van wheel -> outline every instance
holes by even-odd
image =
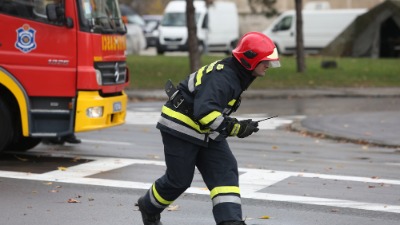
[[[276,44],[278,43],[274,43],[278,53],[279,55],[281,52],[281,51],[278,45]]]
[[[5,104],[1,98],[0,99],[0,146],[0,152],[4,150],[11,140],[13,128],[12,129],[11,115],[6,104]]]
[[[157,48],[157,53],[158,55],[162,55],[166,52],[164,50],[158,47]]]
[[[203,42],[200,42],[198,46],[198,51],[201,56],[203,54],[206,53],[206,51],[205,46]]]

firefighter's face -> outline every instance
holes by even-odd
[[[258,77],[260,77],[265,76],[266,72],[266,71],[269,67],[269,61],[261,61],[255,68],[253,71],[252,75]]]

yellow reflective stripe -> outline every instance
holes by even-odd
[[[163,204],[165,205],[169,205],[174,202],[172,201],[170,201],[166,200],[160,196],[155,187],[155,184],[153,184],[152,187],[152,189],[154,196],[157,200],[158,201]]]
[[[191,118],[186,115],[179,112],[173,110],[165,106],[162,107],[162,112],[170,117],[174,118],[188,125],[194,129],[201,133],[208,133],[209,131],[209,129],[202,130],[198,124],[194,122]]]
[[[218,70],[222,70],[224,67],[224,65],[222,64],[218,64],[216,68]]]
[[[229,106],[233,106],[235,104],[236,100],[237,99],[232,99],[228,104]]]
[[[234,124],[234,125],[230,134],[228,135],[233,136],[237,136],[238,132],[239,132],[240,128],[241,127],[239,123],[238,123]]]
[[[197,86],[201,84],[201,80],[203,75],[203,72],[206,66],[203,66],[202,68],[198,70],[196,78],[196,82],[195,86]]]
[[[240,194],[240,190],[239,187],[235,186],[219,186],[221,187],[216,187],[210,191],[210,196],[212,200],[216,195],[221,194],[225,194],[229,193]]]
[[[207,73],[211,72],[213,70],[214,66],[218,61],[219,63],[219,60],[216,61],[208,65],[206,72]]]
[[[222,115],[221,112],[217,111],[214,111],[210,113],[201,119],[200,118],[199,122],[204,125],[208,124],[212,121],[216,119],[218,116]]]

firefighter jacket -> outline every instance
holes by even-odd
[[[185,80],[181,81],[177,87],[181,101],[176,101],[168,100],[162,108],[161,116],[157,124],[157,128],[163,131],[198,145],[207,146],[208,141],[211,139],[218,141],[230,135],[230,131],[227,130],[228,123],[233,120],[228,116],[239,107],[241,95],[248,87],[255,78],[250,71],[246,70],[234,57],[229,57],[222,60],[214,62],[201,68],[197,71],[189,75]]]

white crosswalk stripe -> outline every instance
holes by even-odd
[[[359,182],[382,183],[393,185],[400,185],[400,181],[396,180],[362,177],[331,175],[298,172],[278,171],[244,168],[239,168],[240,175],[241,197],[247,198],[271,201],[289,202],[314,205],[328,206],[357,209],[381,212],[400,213],[400,205],[394,205],[379,203],[363,202],[340,199],[335,199],[285,194],[281,194],[265,193],[260,190],[291,177],[303,177],[316,178],[328,180],[339,180]],[[86,157],[84,158],[92,161],[68,168],[64,171],[57,170],[41,174],[37,174],[21,172],[0,171],[0,177],[18,179],[34,180],[69,183],[91,185],[113,187],[139,189],[148,189],[152,183],[94,178],[88,176],[136,164],[143,165],[165,166],[164,162],[157,161],[119,158]],[[190,187],[185,193],[205,195],[209,195],[209,191],[203,187]]]
[[[126,124],[135,125],[155,125],[160,117],[160,112],[142,111],[128,111],[126,118]],[[259,129],[264,130],[273,130],[280,126],[292,123],[294,119],[301,116],[295,117],[279,117],[264,121],[259,123]],[[249,119],[261,120],[269,117],[269,115],[263,114],[247,114],[245,115],[239,115],[236,117],[238,120]]]

